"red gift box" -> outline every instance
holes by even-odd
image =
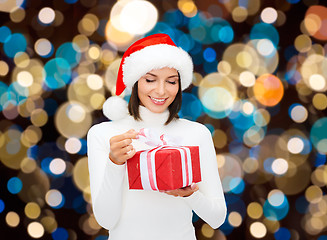
[[[201,181],[201,175],[199,155],[199,146],[185,146],[181,147],[161,146],[149,150],[139,151],[130,159],[127,162],[129,185],[129,189],[160,190],[172,190],[191,185],[194,181],[196,183]]]

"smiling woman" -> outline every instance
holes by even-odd
[[[155,34],[137,41],[125,52],[120,65],[116,86],[116,95],[120,95],[126,88],[133,90],[128,106],[119,96],[110,97],[103,106],[105,115],[113,121],[96,124],[88,131],[88,162],[93,212],[96,219],[101,226],[109,230],[109,240],[116,240],[132,239],[137,240],[181,240],[196,240],[195,230],[192,224],[192,210],[213,228],[217,228],[224,222],[226,214],[226,205],[217,166],[216,155],[210,131],[204,125],[177,117],[181,107],[182,97],[182,90],[186,89],[192,82],[193,70],[193,63],[188,53],[175,45],[167,34]],[[154,149],[149,145],[151,140],[160,142]],[[179,143],[168,146],[173,139],[180,139]],[[136,179],[133,183],[134,175]]]

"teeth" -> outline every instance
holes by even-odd
[[[157,99],[150,96],[151,99],[158,102],[163,102],[167,99]]]

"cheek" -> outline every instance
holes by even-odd
[[[142,83],[144,82],[139,82],[138,87],[138,93],[139,97],[141,95],[147,94],[148,91],[147,88],[146,84]]]
[[[169,90],[169,94],[172,96],[176,96],[178,92],[178,88],[179,90],[178,86],[179,85],[175,86],[172,86]]]

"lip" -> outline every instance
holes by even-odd
[[[165,104],[165,103],[168,98],[154,98],[150,96],[149,95],[150,100],[155,104],[157,105],[161,105]],[[156,101],[156,99],[159,100],[161,101]]]

